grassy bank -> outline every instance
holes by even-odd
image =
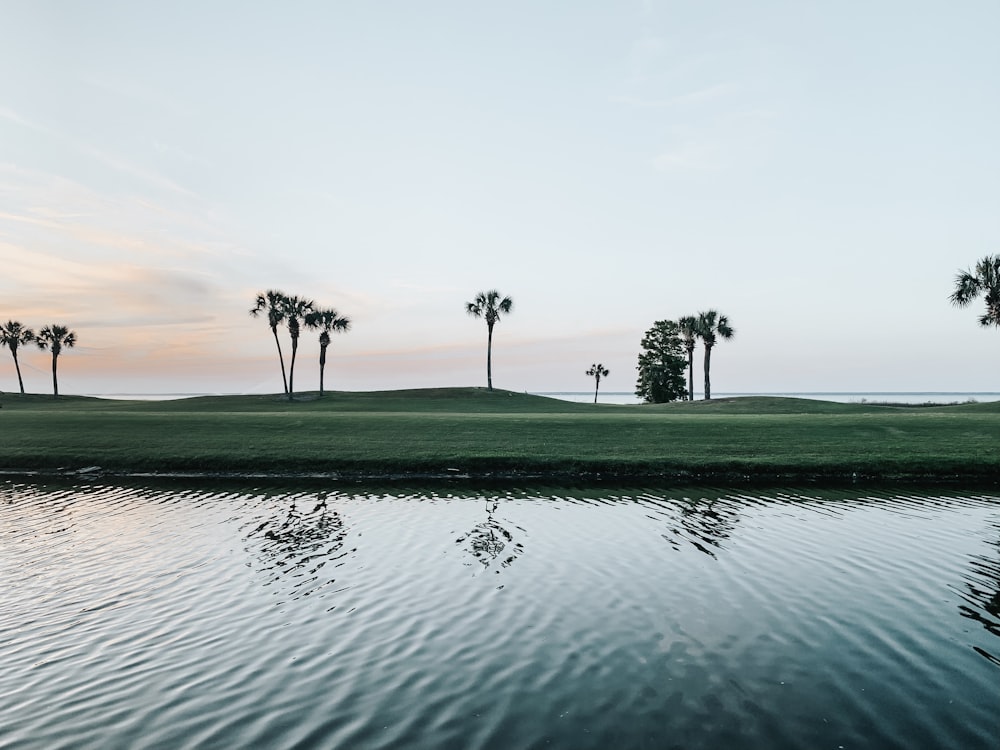
[[[329,473],[370,476],[439,474],[575,476],[596,474],[647,478],[696,477],[715,478],[768,477],[845,479],[850,477],[976,480],[1000,478],[1000,403],[913,408],[762,397],[657,405],[592,405],[501,391],[469,388],[359,393],[306,394],[292,404],[277,396],[226,396],[152,402],[5,394],[0,401],[0,471],[70,471],[97,465],[110,472],[181,472],[286,474]]]

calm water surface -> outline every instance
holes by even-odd
[[[1000,734],[1000,498],[991,494],[675,490],[364,491],[356,489],[163,488],[133,484],[0,484],[0,748],[396,748],[997,748]]]

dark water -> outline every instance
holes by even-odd
[[[608,491],[410,492],[157,488],[138,485],[35,485],[0,483],[0,747],[33,748],[545,748],[998,748],[1000,732],[1000,501],[995,495],[843,492]]]

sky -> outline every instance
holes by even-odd
[[[584,372],[595,361],[610,369],[601,390],[631,392],[642,333],[655,322],[716,308],[736,330],[712,352],[712,392],[1000,390],[1000,330],[978,327],[979,306],[957,309],[948,302],[956,273],[1000,249],[1000,3],[973,1],[577,1],[177,2],[0,0],[0,321],[68,325],[79,343],[58,358],[62,393],[269,393],[283,390],[275,345],[265,321],[247,315],[257,292],[272,288],[307,297],[352,319],[352,330],[332,338],[325,387],[356,390],[485,385],[486,325],[463,311],[478,292],[494,288],[514,299],[514,310],[495,327],[493,386],[519,391],[587,391],[594,383]],[[30,347],[20,353],[27,391],[50,392],[50,356]],[[318,342],[309,331],[300,340],[295,389],[318,388]],[[18,389],[13,359],[0,351],[0,392]]]

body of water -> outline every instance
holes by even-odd
[[[713,391],[713,397],[718,399],[736,397],[759,396],[802,398],[847,403],[895,403],[918,404],[941,404],[996,401],[1000,400],[1000,392],[781,392],[751,393],[747,392],[717,393]],[[633,392],[599,392],[598,403],[624,404],[635,404],[640,403]],[[594,391],[588,392],[540,392],[535,394],[569,401],[592,403],[594,399]],[[703,394],[696,392],[696,400],[702,399]]]
[[[0,747],[24,748],[626,748],[995,748],[1000,731],[1000,498],[983,493],[735,492],[709,490],[413,490],[151,486],[137,483],[31,484],[5,481],[0,489]]]

